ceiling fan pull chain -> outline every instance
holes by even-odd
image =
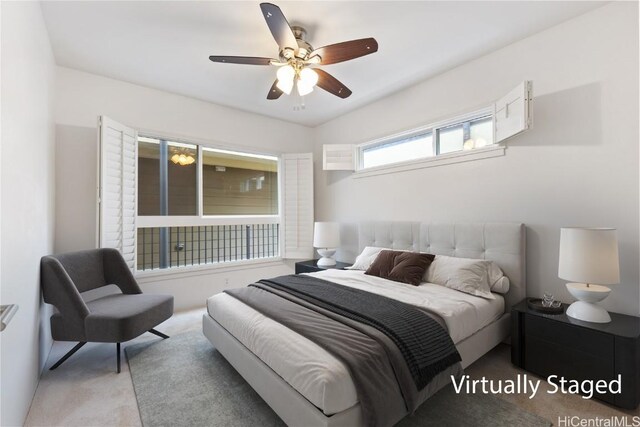
[[[304,96],[299,95],[299,101],[300,101],[299,105],[294,105],[293,110],[296,111],[300,111],[305,110],[306,106],[305,103]]]

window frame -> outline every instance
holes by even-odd
[[[438,135],[440,129],[484,118],[494,119],[494,110],[491,105],[480,109],[476,109],[470,112],[453,117],[433,122],[403,131],[365,142],[356,145],[356,170],[353,176],[357,178],[361,177],[414,169],[425,167],[430,167],[504,155],[505,146],[500,142],[494,142],[483,147],[440,154]],[[367,168],[363,167],[364,160],[363,156],[364,150],[370,147],[383,145],[397,140],[406,139],[426,133],[432,134],[432,148],[433,156],[390,163]],[[495,125],[493,131],[493,141],[495,141]]]
[[[160,139],[179,143],[197,145],[197,169],[196,173],[197,189],[197,215],[137,215],[138,228],[148,227],[206,225],[230,225],[237,224],[239,220],[255,220],[262,224],[270,224],[277,223],[281,218],[282,205],[281,200],[282,183],[281,176],[281,170],[282,154],[264,151],[258,151],[251,148],[240,146],[233,146],[217,142],[188,137],[180,137],[172,136],[159,132],[140,129],[138,133],[138,138],[142,137],[156,139]],[[274,157],[277,162],[278,182],[278,214],[272,215],[204,215],[203,196],[203,147],[215,150],[222,150],[258,156]],[[139,184],[136,180],[136,190]]]
[[[197,149],[197,168],[196,172],[197,190],[197,215],[140,215],[136,215],[136,231],[141,228],[168,227],[214,226],[233,225],[246,223],[257,224],[283,224],[283,206],[282,153],[257,150],[252,147],[225,143],[187,136],[173,135],[157,131],[145,129],[138,129],[137,134],[138,138],[142,137],[166,140],[172,142],[195,145]],[[273,157],[277,162],[278,214],[270,215],[204,215],[203,195],[203,147],[215,150],[222,150],[252,155]],[[248,264],[265,264],[282,261],[283,247],[283,233],[280,233],[278,240],[278,254],[273,257],[194,265],[169,267],[160,269],[138,270],[137,263],[134,270],[136,277],[142,278],[147,277],[170,276],[177,274],[204,272],[210,270],[240,268],[235,266],[240,266]],[[136,176],[136,192],[138,188],[138,176]],[[136,208],[139,201],[136,195]],[[138,142],[136,138],[136,151],[138,146]]]

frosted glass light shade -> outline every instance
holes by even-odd
[[[318,79],[318,75],[313,69],[305,68],[300,71],[296,86],[300,96],[304,96],[312,92],[314,87],[317,83]]]
[[[311,86],[304,84],[301,80],[297,80],[297,89],[300,96],[305,96],[312,92],[313,90],[313,86]]]
[[[294,84],[295,75],[296,75],[294,68],[290,65],[286,65],[278,69],[277,73],[277,77],[278,81],[276,85],[280,90],[288,95],[290,94]]]
[[[299,77],[301,82],[304,86],[308,86],[312,88],[317,84],[318,80],[318,74],[313,69],[309,68],[305,68],[300,71]]]
[[[314,227],[314,235],[313,246],[316,248],[338,248],[340,245],[339,223],[331,222],[315,222]]]
[[[581,283],[605,285],[617,284],[620,282],[617,234],[615,229],[607,228],[561,228],[558,276],[563,279]]]

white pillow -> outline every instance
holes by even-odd
[[[488,279],[490,286],[491,292],[497,292],[495,293],[505,294],[509,291],[510,287],[510,282],[508,277],[504,275],[503,271],[500,268],[494,261],[489,261],[488,275]],[[436,258],[455,258],[444,255],[437,255]],[[462,258],[456,258],[459,259],[464,259],[472,261],[476,261],[474,259]],[[426,275],[425,273],[425,281],[427,279],[428,270]]]
[[[496,282],[491,285],[491,291],[494,292],[502,294],[506,294],[509,290],[510,286],[510,282],[507,276],[501,276]]]
[[[438,284],[443,286],[473,295],[488,299],[495,299],[491,292],[489,275],[490,267],[490,261],[437,255],[432,263],[427,270],[425,280],[430,283]]]
[[[345,267],[345,269],[356,270],[361,270],[366,271],[375,260],[379,253],[384,250],[389,248],[373,247],[365,247],[360,255],[356,259],[351,267]]]

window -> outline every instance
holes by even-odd
[[[359,148],[360,170],[397,163],[427,158],[477,148],[481,148],[493,144],[493,123],[492,116],[483,111],[461,119],[428,126],[404,135],[386,138],[372,143],[362,144]]]
[[[279,235],[278,157],[202,147],[194,144],[150,137],[138,136],[138,185],[137,270],[150,270],[227,262],[280,256]]]
[[[487,158],[504,155],[504,147],[489,147],[528,130],[532,125],[531,101],[532,97],[532,81],[524,81],[488,107],[476,112],[425,126],[398,134],[357,145],[349,144],[323,144],[323,170],[351,170],[362,171],[355,176],[362,177],[385,173],[460,162],[475,159]],[[351,161],[354,156],[356,161]]]
[[[102,248],[117,248],[132,271],[166,269],[280,257],[287,259],[309,259],[313,254],[313,153],[289,153],[273,156],[211,148],[187,141],[179,141],[149,136],[139,136],[138,131],[104,116],[99,116],[99,161],[97,209],[98,219],[98,245]]]
[[[471,149],[484,147],[493,143],[493,123],[491,115],[477,118],[472,120],[460,122],[439,128],[437,130],[438,139],[437,140],[438,154],[444,154]]]
[[[197,215],[198,211],[197,188],[197,145],[187,144],[146,137],[138,137],[138,215],[148,216],[167,215]]]
[[[203,148],[203,205],[204,215],[278,215],[278,162],[276,157],[251,155],[231,151]]]
[[[455,124],[437,130],[436,133],[437,136],[438,154],[444,154],[463,150],[464,136],[464,128],[462,124]]]
[[[394,140],[364,147],[361,152],[362,164],[362,169],[367,168],[421,158],[429,157],[434,155],[433,146],[433,140],[431,131],[427,131],[413,136],[401,138]]]

